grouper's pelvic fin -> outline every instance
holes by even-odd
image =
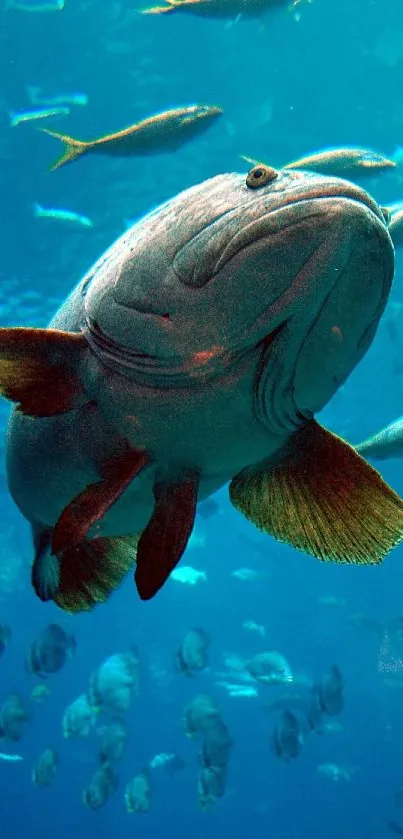
[[[71,137],[42,127],[40,130],[61,141],[66,146],[61,156],[49,167],[49,171],[53,171],[85,154],[92,148],[93,144],[91,141],[81,141]]]
[[[185,549],[192,531],[195,517],[199,482],[198,472],[187,472],[176,480],[157,483],[154,488],[155,506],[153,514],[139,541],[137,552],[137,561],[135,575],[135,581],[139,595],[142,600],[151,599],[163,585],[179,561]]]
[[[229,486],[232,504],[261,530],[321,560],[357,564],[379,564],[387,553],[403,539],[403,501],[383,480],[379,474],[349,445],[313,420],[295,434],[284,456],[275,465],[261,464],[245,470],[234,478]]]
[[[57,555],[81,543],[86,537],[90,528],[100,520],[115,502],[119,499],[123,492],[149,462],[149,457],[146,452],[134,449],[128,445],[123,451],[113,457],[101,467],[102,480],[89,485],[77,496],[72,500],[62,512],[55,526],[52,537],[52,552]]]
[[[52,561],[37,552],[34,566],[33,581],[36,592],[41,599],[51,599],[63,609],[70,612],[79,612],[91,609],[98,603],[106,600],[137,561],[135,580],[140,597],[144,600],[152,598],[163,585],[182,556],[193,528],[196,509],[199,480],[198,473],[186,473],[176,480],[157,483],[154,489],[155,508],[149,523],[142,534],[118,537],[83,538],[90,527],[107,509],[107,496],[111,506],[127,485],[147,462],[133,456],[130,466],[120,472],[122,479],[118,493],[114,482],[105,480],[103,495],[101,491],[101,482],[91,485],[69,505],[61,515],[52,536],[48,539],[49,549],[55,551]],[[56,567],[58,576],[53,573]],[[81,541],[75,542],[80,537]]]
[[[84,393],[77,371],[84,353],[88,348],[86,340],[81,333],[73,333],[50,329],[18,328],[0,328],[0,395],[16,403],[18,412],[34,417],[48,417],[67,412],[91,400]]]

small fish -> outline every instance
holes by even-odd
[[[8,0],[6,8],[8,10],[14,10],[33,13],[44,13],[63,10],[65,5],[65,0],[51,0],[51,2],[37,3],[25,3],[20,0]]]
[[[82,799],[83,803],[91,810],[98,810],[105,804],[117,788],[118,780],[112,767],[108,764],[104,764],[95,772],[88,786],[83,790]]]
[[[11,762],[19,762],[23,760],[23,757],[17,754],[0,753],[0,760]]]
[[[122,757],[126,747],[128,739],[128,732],[125,724],[120,720],[116,720],[106,727],[103,733],[101,746],[98,757],[101,765],[108,764],[113,764],[119,761]]]
[[[347,601],[345,598],[341,598],[335,595],[331,594],[326,594],[318,597],[318,603],[322,606],[329,608],[337,607],[344,607],[347,605]]]
[[[272,746],[277,757],[281,758],[287,762],[298,757],[300,753],[303,742],[303,737],[301,725],[298,719],[294,713],[287,709],[283,711],[278,722],[275,727],[272,737]]]
[[[210,728],[215,726],[220,718],[219,709],[214,699],[207,694],[198,694],[186,707],[183,716],[183,722],[185,734],[188,738],[192,738],[198,735],[205,735]]]
[[[205,519],[209,519],[220,513],[220,508],[218,503],[214,499],[210,498],[198,504],[197,511],[201,518]]]
[[[362,442],[356,446],[356,450],[363,456],[372,458],[376,460],[383,460],[391,458],[403,458],[403,415],[393,422]]]
[[[266,633],[265,626],[258,624],[254,621],[247,620],[242,623],[242,628],[248,631],[258,633],[261,637],[265,637]]]
[[[4,701],[0,709],[0,740],[10,740],[14,742],[19,741],[22,735],[24,726],[31,718],[31,714],[24,699],[18,693],[10,693]]]
[[[396,166],[395,162],[381,154],[368,149],[343,147],[321,150],[296,160],[283,167],[287,169],[309,170],[314,172],[343,177],[347,177],[355,175],[370,176],[392,169]]]
[[[230,697],[254,698],[258,696],[258,692],[256,688],[247,686],[230,683],[226,681],[216,681],[215,684],[225,689]]]
[[[63,735],[65,739],[87,737],[94,726],[94,722],[96,717],[96,713],[90,705],[86,694],[81,694],[66,708],[62,722]]]
[[[170,578],[175,581],[185,584],[192,585],[192,586],[207,580],[207,576],[206,572],[198,570],[190,566],[180,566],[172,571]]]
[[[100,154],[125,157],[135,155],[149,155],[177,150],[184,144],[206,130],[212,121],[222,114],[222,109],[216,106],[204,105],[193,105],[159,113],[118,132],[106,135],[90,141],[83,141],[45,129],[41,130],[58,139],[65,144],[66,148],[61,157],[49,169],[53,171],[68,163],[91,152]]]
[[[231,572],[231,576],[241,581],[253,582],[259,579],[262,575],[258,572],[253,569],[246,567],[242,567]]]
[[[11,634],[11,630],[9,626],[0,624],[0,658],[2,657],[6,650],[11,640],[12,635]]]
[[[388,229],[395,248],[403,246],[403,202],[398,202],[385,208],[385,209],[388,214]]]
[[[236,21],[243,16],[247,18],[256,18],[266,13],[268,10],[279,7],[288,8],[295,8],[302,0],[294,0],[290,7],[289,0],[166,0],[165,4],[161,6],[155,6],[141,10],[141,14],[151,14],[155,15],[174,12],[183,12],[192,14],[203,17],[235,20]]]
[[[115,654],[107,658],[91,676],[87,693],[88,702],[93,711],[101,711],[113,717],[121,717],[129,708],[134,696],[138,694],[139,676],[139,661],[137,649],[133,646],[128,652]]]
[[[10,112],[10,126],[15,127],[22,123],[44,119],[50,117],[69,115],[70,111],[69,107],[59,107],[55,108],[42,109],[20,112]]]
[[[175,753],[159,753],[152,758],[149,763],[149,769],[155,769],[160,767],[164,767],[168,774],[172,776],[185,767],[186,763],[180,756]]]
[[[293,682],[293,675],[289,664],[285,657],[276,651],[267,651],[255,655],[245,663],[246,669],[255,680],[267,684],[286,684]]]
[[[209,635],[203,629],[195,628],[188,631],[185,636],[175,655],[175,663],[178,671],[192,677],[197,672],[206,668],[208,664]]]
[[[49,748],[42,753],[32,771],[32,775],[31,775],[33,783],[37,786],[49,786],[56,771],[58,760],[57,754],[53,749]]]
[[[30,695],[32,700],[39,703],[43,702],[46,697],[50,694],[49,688],[44,684],[37,684],[32,690]]]
[[[74,224],[89,228],[93,228],[93,222],[87,217],[76,212],[62,209],[49,208],[45,208],[34,202],[33,207],[34,218],[40,218],[53,219],[59,221],[66,222],[70,222]]]
[[[88,95],[81,93],[69,93],[46,97],[40,94],[41,88],[34,86],[28,86],[27,91],[28,97],[32,104],[45,106],[54,108],[65,105],[69,105],[86,106],[88,103]]]
[[[342,147],[321,150],[300,158],[281,167],[286,170],[305,170],[337,177],[364,176],[372,176],[393,169],[396,165],[395,161],[369,149]],[[240,155],[247,163],[254,165],[268,165],[246,156]]]
[[[321,680],[313,687],[317,694],[319,704],[322,711],[329,716],[334,716],[340,713],[344,706],[343,692],[344,688],[342,675],[339,668],[334,664]]]
[[[63,628],[56,624],[49,624],[39,635],[31,645],[28,652],[26,660],[26,666],[29,673],[37,675],[40,678],[46,679],[48,675],[56,673],[64,667],[67,661],[71,659],[76,649],[76,642],[74,636],[66,633]]]
[[[322,775],[336,782],[341,780],[350,781],[352,774],[356,771],[356,768],[348,768],[342,767],[336,764],[330,763],[325,763],[327,764],[322,764],[317,767],[317,771]]]
[[[150,808],[151,786],[151,778],[149,769],[145,768],[140,772],[127,784],[124,795],[126,807],[128,813],[144,813],[148,812]]]

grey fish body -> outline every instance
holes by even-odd
[[[101,308],[103,292],[108,310],[104,324],[116,333],[117,318],[125,316],[124,303],[133,303],[129,327],[140,358],[133,361],[133,369],[117,362],[107,352],[89,347],[80,372],[87,392],[96,403],[65,414],[35,422],[14,412],[9,428],[7,454],[8,477],[11,494],[26,517],[51,527],[67,503],[90,482],[97,479],[100,459],[119,451],[120,437],[132,445],[152,452],[155,465],[139,476],[97,526],[97,534],[112,535],[124,532],[138,533],[149,520],[154,504],[152,490],[156,476],[196,466],[202,475],[198,500],[207,497],[242,469],[279,451],[302,420],[297,416],[282,417],[273,434],[262,422],[251,397],[261,356],[261,344],[248,347],[245,326],[230,337],[224,350],[229,354],[231,362],[221,359],[195,369],[193,376],[186,373],[186,357],[175,371],[167,353],[177,351],[174,345],[163,347],[164,333],[153,313],[175,304],[180,310],[182,344],[195,324],[195,310],[188,310],[188,297],[201,287],[205,293],[197,314],[205,326],[204,345],[225,338],[225,326],[235,328],[230,313],[235,311],[240,319],[244,298],[244,282],[240,288],[226,288],[231,303],[223,313],[222,289],[197,276],[200,255],[206,248],[211,271],[233,239],[275,204],[276,192],[255,206],[248,196],[244,199],[244,178],[236,175],[224,175],[191,189],[177,198],[138,223],[111,248],[97,270],[92,269],[50,323],[50,327],[76,332],[86,327],[86,301],[91,296],[93,309]],[[326,193],[333,181],[299,173],[284,174],[284,199],[279,190],[277,205],[310,187],[312,205],[319,214],[316,223],[309,220],[309,228],[327,222],[325,207],[321,208],[321,189]],[[289,256],[291,274],[301,268],[313,245],[311,241],[298,256],[295,244]],[[106,299],[106,290],[118,279],[122,287],[121,304]],[[217,309],[226,322],[221,329],[210,328],[210,312]],[[268,326],[256,324],[256,342],[263,339]],[[304,226],[303,202],[292,220]],[[350,191],[342,182],[334,182],[335,195]],[[207,235],[205,225],[215,216],[215,232]],[[172,268],[172,261],[189,286],[182,286]],[[274,329],[284,319],[284,312],[272,318]],[[177,428],[180,427],[181,451],[177,457]],[[342,201],[336,199],[335,213],[343,211]],[[193,238],[190,228],[192,214],[196,218]],[[253,302],[257,303],[263,292],[259,289]],[[195,394],[189,399],[188,387],[192,386]],[[150,246],[160,239],[160,248]]]
[[[369,195],[349,182],[310,173],[256,167],[246,178],[236,174],[220,175],[183,192],[136,223],[94,265],[53,318],[48,330],[0,330],[0,354],[33,355],[42,380],[31,383],[26,399],[39,403],[13,412],[8,431],[7,469],[10,492],[25,517],[32,523],[35,547],[33,582],[38,595],[76,612],[104,599],[135,559],[133,538],[148,546],[137,554],[136,582],[142,599],[154,596],[182,554],[193,523],[194,505],[233,479],[232,502],[257,524],[260,512],[253,513],[242,493],[250,474],[260,510],[261,484],[252,477],[257,468],[267,472],[284,457],[292,458],[299,432],[308,427],[324,441],[324,435],[312,421],[352,371],[371,344],[389,295],[394,269],[394,252],[383,213]],[[178,509],[184,511],[178,534],[171,534],[169,561],[159,570],[167,549],[153,566],[153,556]],[[16,361],[15,395],[9,395],[9,361],[0,371],[1,391],[19,403],[21,375]],[[342,541],[330,555],[338,561],[362,561],[345,558]],[[379,561],[379,538],[366,561]],[[322,558],[322,547],[299,546]],[[396,539],[400,538],[400,507],[396,508]],[[299,545],[297,536],[278,537]],[[120,544],[101,540],[119,536]],[[394,545],[385,538],[385,552]]]
[[[403,458],[403,417],[401,417],[377,433],[356,446],[356,450],[364,456],[381,460],[392,458]]]

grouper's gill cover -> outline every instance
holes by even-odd
[[[196,504],[229,480],[231,502],[261,529],[323,560],[376,564],[403,536],[403,503],[372,468],[343,441],[321,428],[313,419],[362,357],[373,338],[390,290],[394,267],[394,252],[381,210],[367,194],[346,181],[298,172],[279,172],[260,165],[247,175],[221,175],[182,193],[133,226],[94,266],[53,319],[49,329],[0,329],[0,386],[3,394],[17,403],[8,434],[7,468],[10,492],[33,528],[35,555],[32,577],[38,595],[74,612],[104,600],[136,560],[136,584],[141,597],[148,600],[162,586],[185,549],[194,521]]]

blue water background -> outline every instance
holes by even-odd
[[[393,792],[403,780],[403,672],[389,685],[380,663],[379,638],[353,626],[349,615],[361,612],[385,622],[401,614],[403,547],[396,550],[380,569],[324,566],[262,536],[231,509],[224,489],[219,494],[220,516],[196,523],[206,545],[190,548],[182,562],[206,571],[207,581],[192,588],[171,581],[153,602],[141,603],[129,578],[108,604],[87,615],[71,617],[35,599],[29,584],[30,545],[28,527],[10,501],[1,477],[1,552],[6,561],[13,551],[24,558],[18,587],[0,600],[0,622],[12,625],[13,642],[0,664],[1,696],[13,688],[28,695],[34,683],[22,664],[30,642],[47,622],[56,621],[76,635],[78,648],[74,660],[49,681],[51,693],[45,704],[35,706],[34,719],[17,748],[25,760],[19,764],[0,763],[0,826],[5,839],[29,835],[31,839],[85,837],[194,839],[255,836],[282,839],[346,839],[387,836],[386,821],[394,817]],[[124,228],[126,220],[136,218],[180,190],[222,171],[247,171],[238,156],[241,152],[278,166],[309,151],[331,145],[364,145],[390,154],[403,140],[403,47],[398,48],[403,22],[402,0],[317,0],[301,7],[301,22],[282,11],[259,21],[219,22],[183,16],[139,17],[131,1],[67,0],[63,12],[32,14],[2,9],[0,23],[0,325],[44,325],[79,277]],[[231,699],[213,683],[226,650],[247,656],[266,648],[282,651],[295,671],[317,677],[332,662],[339,664],[346,681],[346,706],[340,719],[343,732],[309,738],[298,760],[289,765],[276,760],[269,745],[275,718],[264,707],[270,688],[254,699]],[[83,139],[119,129],[156,111],[196,101],[221,104],[225,115],[209,132],[175,154],[146,159],[87,158],[52,174],[46,169],[60,151],[58,143],[28,124],[10,129],[9,111],[29,108],[26,85],[40,85],[48,95],[74,90],[88,93],[89,104],[47,124]],[[118,770],[120,785],[115,797],[97,814],[82,805],[81,792],[95,768],[97,737],[75,743],[62,739],[61,720],[65,706],[87,687],[89,675],[107,655],[124,650],[131,641],[139,645],[142,666],[140,692],[130,712],[130,746]],[[371,350],[319,419],[353,443],[403,413],[402,365],[403,333],[395,303],[403,303],[403,257],[398,252],[396,279],[390,302]],[[199,691],[213,692],[234,738],[227,793],[210,813],[200,813],[197,802],[197,744],[184,738],[181,719],[184,706]],[[123,803],[124,784],[159,751],[178,751],[188,764],[173,780],[155,771],[151,812],[146,816],[128,816]],[[192,624],[204,627],[212,636],[210,669],[192,681],[173,673],[172,657],[183,634]],[[77,210],[94,220],[92,231],[33,218],[32,203]],[[34,788],[29,773],[40,752],[50,744],[60,753],[60,768],[51,788]],[[402,177],[398,171],[368,182],[368,188],[382,204],[403,198]],[[317,773],[317,765],[330,762],[357,768],[350,781],[335,783]],[[403,494],[401,464],[397,461],[382,465],[383,475]],[[258,582],[240,582],[230,572],[245,565],[263,574]],[[266,625],[267,639],[245,632],[240,625],[249,618]],[[148,668],[156,659],[168,673],[166,685],[159,685]],[[347,601],[331,611],[318,602],[327,593]],[[5,424],[9,407],[0,405],[1,422]]]

